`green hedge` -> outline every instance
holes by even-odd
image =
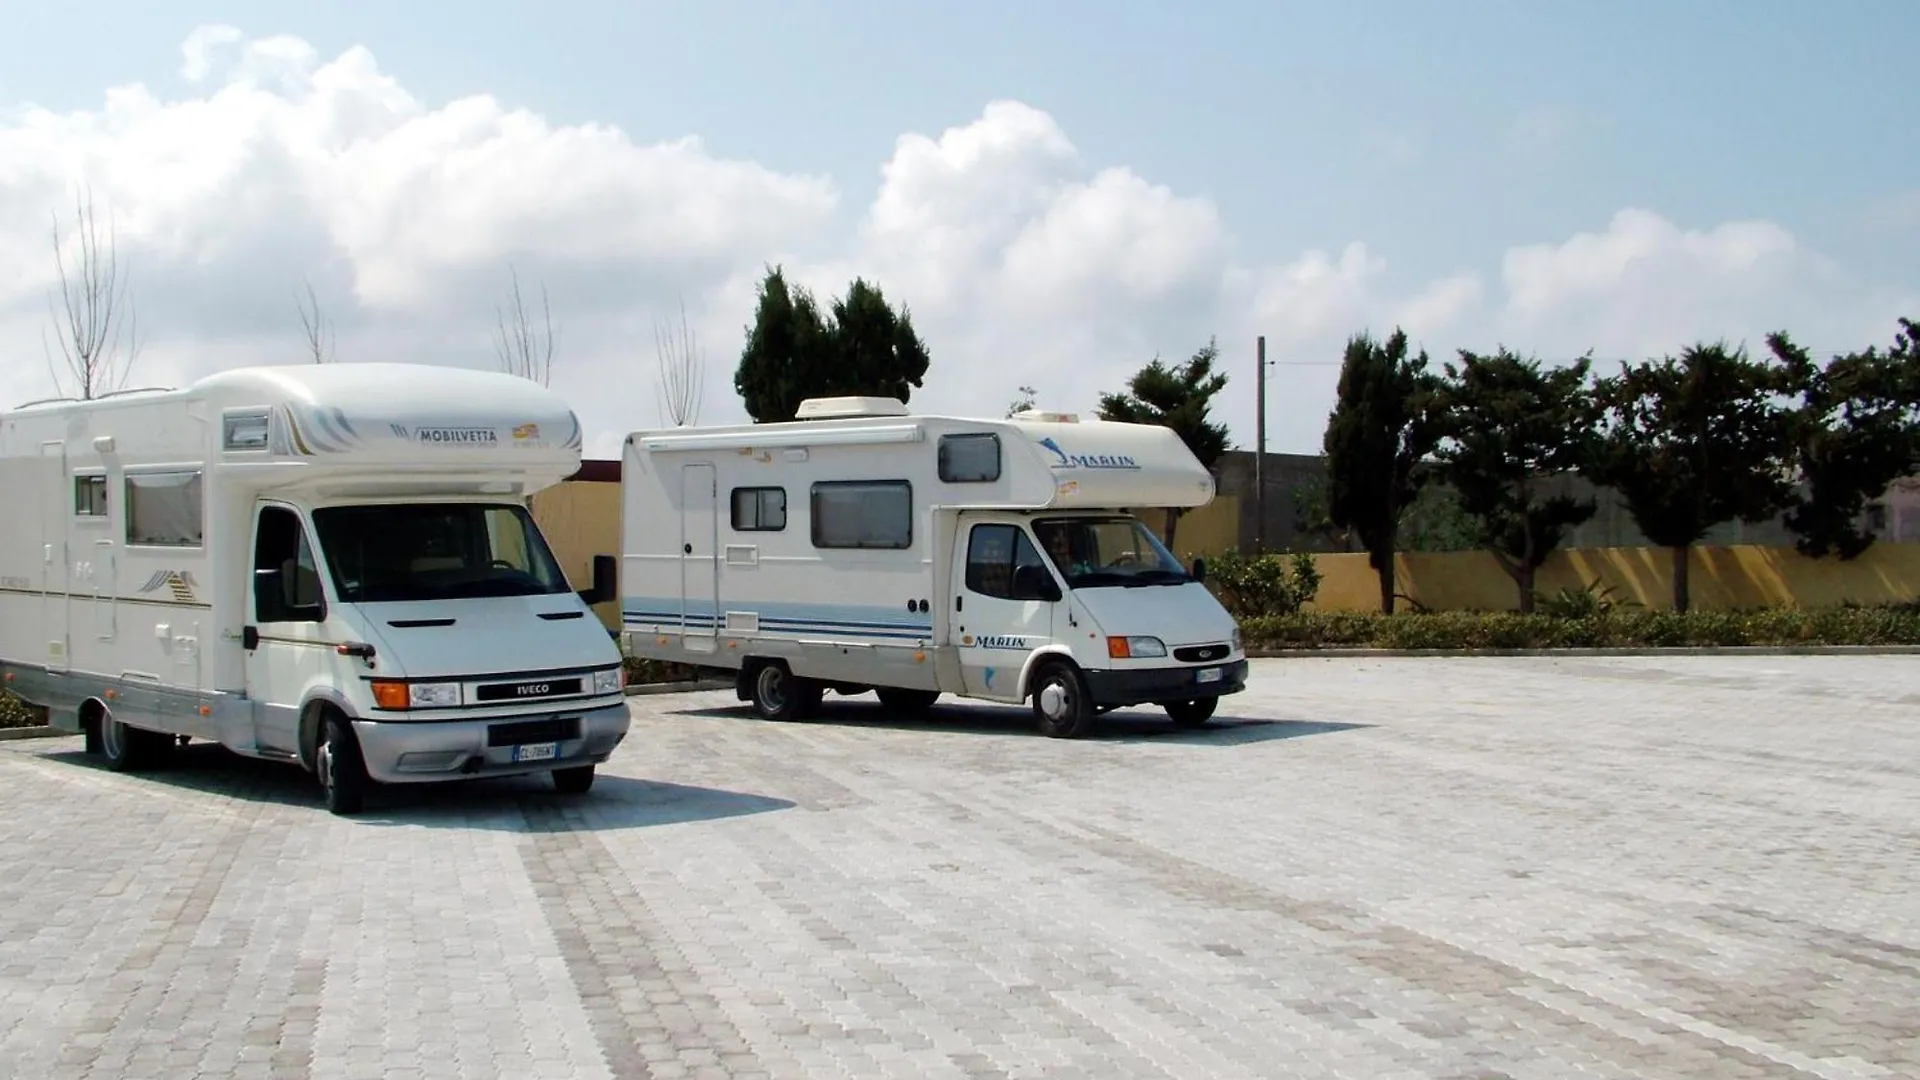
[[[0,691],[0,728],[16,728],[42,726],[46,723],[44,711],[29,705],[9,692]]]
[[[1509,612],[1453,612],[1383,614],[1362,612],[1298,613],[1250,618],[1241,623],[1247,648],[1260,650],[1307,650],[1319,648],[1358,648],[1452,650],[1637,647],[1824,646],[1920,645],[1920,608],[1910,606],[1714,611],[1617,610],[1577,617]]]
[[[655,685],[696,681],[722,676],[731,676],[730,672],[625,655],[624,663],[628,685]]]

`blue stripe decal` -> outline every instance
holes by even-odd
[[[932,623],[885,618],[893,609],[870,605],[806,604],[786,602],[756,602],[747,610],[757,615],[761,630],[784,633],[835,632],[856,636],[900,640],[919,640],[932,636]],[[679,598],[631,597],[623,602],[623,624],[654,624],[705,630],[714,629],[724,618],[710,602],[693,602],[683,617]]]

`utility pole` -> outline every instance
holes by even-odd
[[[1266,446],[1266,351],[1264,334],[1257,338],[1256,444],[1254,467],[1256,512],[1255,555],[1264,555],[1266,546],[1265,527],[1267,523],[1264,461]]]

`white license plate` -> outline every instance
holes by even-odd
[[[1209,683],[1221,681],[1222,675],[1222,668],[1201,668],[1196,675],[1196,682],[1201,683]]]
[[[520,745],[513,748],[512,760],[516,762],[536,761],[554,759],[557,755],[558,742],[546,742]]]

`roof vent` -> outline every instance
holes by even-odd
[[[813,398],[802,400],[796,412],[796,420],[812,420],[909,416],[905,403],[893,398],[882,397],[845,396],[828,398]]]
[[[1027,409],[1013,415],[1011,419],[1018,421],[1046,423],[1079,423],[1079,418],[1077,414],[1035,409]]]

